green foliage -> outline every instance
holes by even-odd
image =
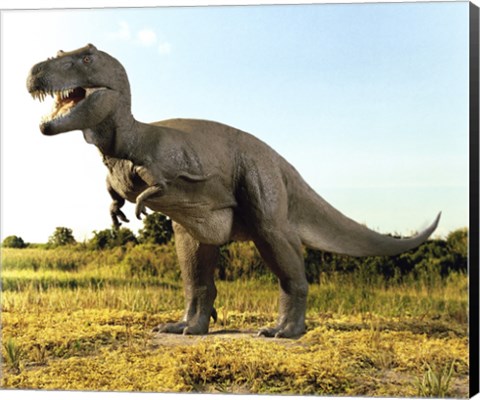
[[[466,258],[468,255],[468,231],[465,227],[464,229],[460,229],[452,232],[447,236],[447,245],[450,251],[459,255]]]
[[[10,336],[4,343],[3,345],[5,357],[4,358],[8,367],[9,367],[12,372],[17,374],[20,373],[21,367],[21,361],[24,354],[22,350],[15,342]]]
[[[442,367],[433,367],[427,363],[427,369],[422,379],[423,380],[417,380],[418,395],[422,397],[440,398],[449,397],[449,391],[454,369],[454,360],[450,364]]]
[[[405,253],[390,257],[352,257],[304,248],[304,256],[306,277],[309,283],[318,283],[323,281],[325,277],[334,275],[353,276],[358,285],[367,288],[374,285],[388,285],[405,283],[425,285],[429,287],[437,286],[452,273],[465,273],[467,269],[467,229],[461,229],[451,233],[446,240],[440,239],[429,240],[417,248]],[[225,280],[260,278],[274,279],[273,275],[265,265],[252,242],[233,242],[221,247],[221,254],[218,272],[218,279]]]
[[[113,230],[111,229],[104,229],[106,230],[98,231],[99,232],[95,231],[93,233],[93,238],[89,241],[89,245],[95,250],[103,250],[103,249],[111,247],[111,244],[113,240]]]
[[[442,258],[442,267],[444,271],[452,271],[450,270],[465,272],[467,271],[468,259],[468,232],[466,228],[451,232],[447,237],[446,242],[446,246],[448,251],[446,255]]]
[[[64,227],[57,227],[52,235],[49,237],[48,244],[53,247],[71,245],[75,244],[76,242],[71,229]]]
[[[159,245],[168,243],[172,238],[173,234],[172,221],[161,213],[155,212],[148,215],[143,220],[144,224],[144,228],[139,230],[139,242],[143,244],[159,244]]]
[[[407,282],[421,282],[430,286],[438,284],[438,280],[447,278],[451,272],[467,272],[467,229],[461,229],[451,233],[446,240],[440,239],[429,240],[417,248],[396,256],[386,257],[363,257],[359,258],[340,255],[309,249],[305,249],[305,262],[307,279],[310,283],[319,282],[322,274],[340,273],[341,274],[352,273],[356,275],[359,283],[371,284],[374,279],[377,283],[381,281],[388,284]]]
[[[363,288],[365,301],[368,302],[369,287],[381,285],[385,286],[403,284],[432,288],[441,286],[442,282],[455,273],[463,274],[467,271],[468,251],[468,232],[465,228],[450,233],[446,239],[433,239],[410,251],[393,257],[351,257],[304,248],[305,272],[309,283],[324,283],[329,276],[351,277],[359,288]],[[27,268],[41,269],[76,270],[83,262],[78,255],[87,250],[102,250],[128,247],[128,251],[121,254],[122,264],[128,276],[136,276],[178,277],[179,275],[174,247],[172,240],[171,221],[161,214],[155,213],[146,217],[145,226],[140,232],[138,240],[129,228],[107,229],[97,232],[87,244],[77,244],[67,248],[74,250],[75,258],[58,252],[55,257],[39,258],[18,257],[14,260],[8,260],[3,266],[8,268],[11,263],[25,264]],[[220,259],[216,274],[220,280],[257,279],[264,281],[276,281],[275,276],[266,266],[252,242],[233,242],[220,247]],[[75,241],[69,228],[57,228],[47,247],[55,247]],[[137,245],[139,241],[143,245],[136,249],[131,248],[130,244]]]
[[[89,247],[95,250],[100,250],[109,249],[120,246],[124,246],[129,243],[136,244],[138,243],[137,239],[131,230],[127,228],[122,227],[118,229],[107,229],[93,232],[93,238],[89,242]]]
[[[218,272],[219,279],[231,281],[237,279],[249,279],[254,278],[269,277],[273,278],[273,274],[268,270],[256,248],[252,242],[232,242],[221,247],[220,252],[220,260]]]
[[[2,243],[2,246],[8,248],[23,248],[27,247],[27,245],[21,237],[13,235],[12,235],[5,238]]]

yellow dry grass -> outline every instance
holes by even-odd
[[[182,289],[179,282],[166,283],[156,279],[130,280],[114,265],[94,266],[86,264],[72,271],[33,270],[12,268],[2,272],[2,278],[10,286],[2,294],[2,370],[1,387],[6,388],[170,392],[206,392],[386,396],[430,396],[468,397],[468,352],[466,276],[456,275],[437,287],[360,287],[353,282],[332,281],[311,286],[307,319],[308,332],[298,340],[257,338],[254,332],[261,326],[274,324],[276,316],[276,285],[269,282],[248,281],[220,282],[217,302],[219,321],[211,327],[211,334],[199,337],[151,334],[151,328],[159,323],[178,320],[182,314]],[[437,384],[440,377],[444,386]]]

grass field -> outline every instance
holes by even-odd
[[[310,286],[307,319],[308,332],[298,340],[257,338],[254,333],[259,327],[274,324],[277,313],[277,287],[271,278],[218,282],[217,312],[219,321],[210,328],[211,334],[200,337],[151,334],[151,328],[160,323],[180,319],[183,306],[183,290],[174,265],[155,276],[132,271],[132,264],[125,261],[134,256],[146,263],[149,255],[133,254],[135,248],[96,252],[68,249],[2,249],[2,388],[17,388],[124,391],[262,393],[338,395],[468,397],[468,298],[467,275],[455,272],[442,279],[391,284],[360,279],[358,274],[334,274],[323,276],[320,282]],[[165,257],[165,264],[172,263],[169,249],[158,249],[157,257]]]

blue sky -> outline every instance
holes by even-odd
[[[226,123],[258,136],[291,162],[318,193],[348,216],[382,232],[411,233],[426,226],[440,210],[443,214],[438,235],[468,225],[468,2],[428,3],[212,7],[34,11],[10,11],[2,13],[2,101],[2,135],[2,236],[16,234],[31,242],[45,242],[57,226],[71,227],[78,241],[89,237],[92,231],[109,227],[109,198],[104,187],[106,171],[95,148],[86,144],[78,131],[54,137],[43,137],[37,128],[41,116],[49,106],[33,101],[24,88],[28,69],[35,63],[55,54],[58,49],[71,50],[90,42],[121,60],[130,77],[134,117],[145,122],[178,117],[202,118]],[[142,225],[134,221],[133,206],[125,207],[134,231]]]

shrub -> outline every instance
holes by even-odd
[[[23,248],[27,247],[27,245],[21,237],[13,235],[7,237],[3,240],[2,245],[3,247],[12,248]]]
[[[93,238],[89,241],[89,245],[92,249],[96,250],[100,250],[109,249],[120,246],[123,246],[129,243],[137,244],[138,242],[134,234],[130,229],[122,227],[118,229],[107,229],[100,231],[93,231]]]
[[[172,221],[161,213],[155,212],[148,215],[143,220],[144,224],[144,228],[139,230],[139,242],[145,244],[158,244],[160,245],[168,243],[172,239],[173,235]]]
[[[386,257],[351,257],[310,249],[305,249],[305,264],[307,280],[311,283],[318,282],[322,273],[329,274],[334,272],[343,273],[355,273],[362,283],[369,284],[374,280],[378,283],[383,280],[385,284],[394,283],[399,283],[405,280],[413,280],[430,286],[434,284],[440,279],[444,279],[452,272],[467,272],[467,261],[468,235],[466,229],[460,229],[449,234],[446,240],[440,239],[430,239],[417,248],[396,256]]]
[[[57,227],[54,232],[49,238],[48,243],[51,246],[55,247],[60,246],[71,245],[76,243],[76,241],[73,235],[73,233],[71,229],[64,227]]]
[[[126,275],[130,277],[143,278],[150,276],[158,277],[170,280],[177,280],[181,277],[176,254],[172,243],[167,245],[161,245],[143,244],[130,248],[126,254],[122,262]]]
[[[256,278],[271,275],[271,273],[264,263],[258,251],[252,242],[233,242],[221,247],[220,259],[218,275],[221,280],[232,280],[242,278]]]

